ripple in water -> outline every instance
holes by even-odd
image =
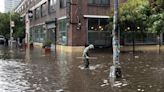
[[[24,79],[25,75],[25,73],[23,73],[27,70],[26,68],[26,64],[20,63],[21,62],[16,62],[16,60],[0,60],[0,92],[19,92],[24,91],[30,88],[29,85],[30,87],[30,85],[27,80]]]

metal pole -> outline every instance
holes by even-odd
[[[132,33],[133,35],[133,54],[135,51],[135,40],[134,29]]]
[[[10,16],[9,14],[10,22],[10,41],[9,41],[11,48],[12,46],[12,39],[13,41],[12,36],[13,31],[11,23],[12,22],[11,15],[11,10],[10,12]]]
[[[114,15],[113,24],[113,28],[112,32],[113,38],[112,45],[113,43],[113,66],[110,67],[110,75],[109,76],[113,78],[120,78],[122,76],[121,73],[121,69],[119,59],[120,48],[119,37],[119,33],[118,18],[118,0],[115,0],[114,3]]]

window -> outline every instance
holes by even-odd
[[[40,26],[37,26],[30,28],[30,41],[38,42],[43,43],[44,42],[45,34],[43,29],[43,25],[38,25]]]
[[[88,30],[95,30],[95,31],[99,29],[97,29],[98,25],[98,19],[94,18],[95,19],[89,18],[88,21]]]
[[[30,1],[27,1],[27,6],[31,5],[30,4]]]
[[[89,18],[88,21],[88,30],[91,31],[109,31],[109,24],[108,26],[109,22],[107,18]]]
[[[60,8],[65,8],[66,6],[66,0],[60,0]]]
[[[59,30],[62,31],[66,31],[66,22],[67,24],[66,19],[64,19],[60,21],[59,24]]]
[[[109,5],[110,1],[111,0],[88,0],[88,4],[93,5]]]
[[[40,7],[39,7],[35,9],[35,19],[38,19],[40,16]]]
[[[59,32],[60,30],[59,39],[59,43],[65,45],[67,42],[67,31],[66,27],[67,29],[66,23],[67,25],[67,20],[65,19],[61,20],[60,19],[59,26]]]
[[[48,7],[48,12],[51,13],[55,12],[55,10],[56,0],[49,0]]]
[[[46,3],[45,3],[41,5],[41,14],[42,18],[44,16],[46,16]]]
[[[108,4],[109,4],[109,0],[101,0],[101,2],[103,5]]]
[[[88,4],[94,4],[93,0],[88,0]]]

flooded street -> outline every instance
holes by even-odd
[[[82,52],[77,51],[67,52],[60,50],[58,50],[56,54],[53,52],[50,54],[45,54],[43,49],[39,48],[34,48],[33,50],[15,49],[10,49],[2,46],[0,49],[0,92],[62,92],[63,89],[66,92],[164,92],[164,51],[159,54],[157,51],[145,52],[144,51],[132,53],[133,52],[121,52],[120,59],[122,70],[123,77],[119,80],[114,82],[108,79],[109,72],[110,67],[112,64],[112,54],[111,50],[106,50],[96,49],[91,52],[91,56],[98,58],[90,60],[90,69],[83,69],[83,64],[82,59],[75,58],[81,56]]]

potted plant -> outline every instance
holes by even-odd
[[[33,45],[33,41],[30,41],[30,47],[32,50],[34,46]]]
[[[51,51],[50,47],[51,49],[51,45],[52,41],[49,39],[45,39],[45,41],[43,45],[44,50],[45,48],[45,53],[47,53]]]

